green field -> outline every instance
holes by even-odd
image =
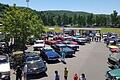
[[[117,33],[120,37],[120,28],[101,28],[101,32],[104,33],[110,32]]]

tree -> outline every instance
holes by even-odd
[[[86,20],[85,16],[80,16],[79,14],[78,21],[79,26],[83,26],[82,27],[86,25]]]
[[[118,13],[115,9],[111,15],[112,25],[113,26],[117,26],[118,20]]]
[[[88,26],[92,26],[93,22],[93,16],[94,18],[93,14],[91,14],[87,16],[87,24]]]
[[[4,25],[4,29],[3,32],[7,35],[8,33],[10,37],[15,39],[15,43],[20,47],[18,48],[22,47],[23,53],[24,51],[26,42],[29,36],[30,37],[32,35],[37,36],[35,37],[39,37],[40,35],[43,31],[42,22],[38,16],[37,15],[37,14],[30,10],[26,8],[20,8],[12,7],[8,9],[7,9],[4,14],[2,18],[2,24]]]

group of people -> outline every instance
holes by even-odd
[[[85,74],[83,72],[80,77],[75,73],[72,80],[86,80]],[[64,70],[64,80],[68,80],[68,69],[66,67]],[[58,71],[55,71],[55,79],[53,80],[60,80],[60,74],[59,76]]]

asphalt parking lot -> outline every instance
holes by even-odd
[[[66,58],[65,60],[67,64],[63,64],[62,62],[56,63],[50,63],[48,64],[47,62],[47,67],[48,69],[46,73],[47,74],[42,76],[38,75],[37,76],[38,79],[30,79],[33,80],[54,80],[54,71],[57,70],[58,70],[60,76],[60,80],[64,80],[63,78],[64,68],[67,67],[68,69],[68,80],[72,80],[73,78],[74,73],[77,73],[79,76],[81,73],[85,73],[87,78],[87,80],[105,80],[105,74],[108,68],[107,65],[107,57],[110,52],[106,47],[106,45],[104,43],[100,42],[92,42],[91,44],[87,44],[82,46],[80,46],[79,51],[77,51],[75,55],[71,58]],[[12,74],[14,72],[11,72],[11,80],[15,80],[15,76],[16,75]],[[33,50],[32,47],[28,47],[30,48],[27,50],[31,51]],[[42,78],[39,78],[40,77]]]

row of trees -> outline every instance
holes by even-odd
[[[106,27],[111,25],[112,26],[120,26],[120,15],[119,17],[117,11],[112,11],[114,12],[110,15],[102,15],[104,14],[99,15],[95,15],[91,13],[85,14],[80,14],[82,13],[77,14],[74,12],[70,15],[68,11],[68,13],[66,12],[65,14],[64,10],[61,15],[61,11],[59,14],[59,10],[57,14],[56,11],[41,11],[43,12],[39,12],[40,17],[41,17],[44,24],[45,25],[50,26],[54,26],[56,25],[61,26],[61,23],[64,22],[64,25],[74,25],[82,27],[86,27],[87,26],[89,27],[95,25],[98,27],[104,26]]]

